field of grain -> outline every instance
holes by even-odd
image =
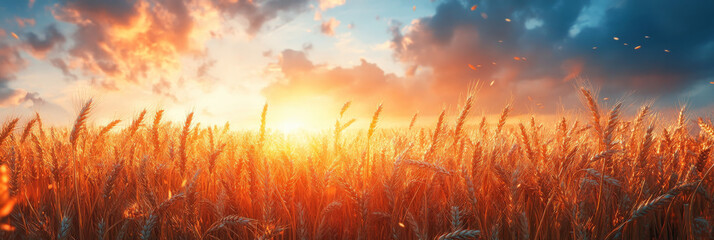
[[[331,131],[300,136],[303,140],[290,140],[265,125],[270,112],[267,104],[255,131],[229,131],[227,126],[202,126],[193,120],[193,112],[181,124],[162,121],[162,111],[140,113],[123,129],[117,129],[118,120],[105,126],[91,127],[93,101],[86,101],[73,126],[65,129],[43,127],[40,115],[24,123],[10,118],[0,131],[0,154],[3,166],[0,187],[1,239],[12,239],[480,239],[704,239],[712,237],[712,163],[709,158],[714,138],[714,129],[708,119],[689,118],[684,107],[673,124],[659,123],[649,106],[643,106],[635,116],[623,117],[621,103],[602,110],[589,90],[580,89],[588,121],[563,120],[541,123],[534,120],[506,124],[511,108],[506,106],[498,122],[467,118],[475,103],[470,96],[454,116],[441,115],[430,129],[413,126],[417,116],[401,128],[380,129],[381,106],[377,107],[368,129],[350,129],[354,121],[344,116],[351,103],[344,104]]]

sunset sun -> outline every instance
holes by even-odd
[[[714,239],[714,17],[714,0],[618,0],[399,0],[4,0],[0,8],[0,239],[143,239],[259,239],[263,240],[402,239],[411,240],[524,239]]]
[[[278,128],[278,130],[285,134],[289,134],[294,133],[299,130],[303,129],[304,125],[302,122],[289,120],[286,120],[281,122]]]

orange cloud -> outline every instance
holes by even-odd
[[[390,73],[385,73],[379,66],[362,59],[358,65],[347,67],[329,67],[325,65],[315,64],[306,57],[305,52],[292,50],[284,50],[280,55],[277,63],[271,64],[268,68],[277,70],[276,80],[261,91],[272,105],[291,105],[312,106],[316,104],[327,105],[325,109],[339,105],[349,100],[361,103],[355,106],[355,112],[368,115],[376,104],[383,103],[390,113],[405,116],[410,116],[419,110],[439,110],[439,106],[443,103],[433,97],[425,84],[425,77],[419,76],[407,78],[400,77]]]
[[[335,32],[335,28],[336,28],[340,25],[340,21],[339,21],[334,18],[331,18],[327,21],[322,22],[321,27],[321,32],[326,35],[329,36],[334,36]]]
[[[313,18],[315,21],[319,21],[322,20],[322,15],[321,11],[318,10],[317,12],[316,10]]]
[[[0,88],[0,107],[4,108],[5,107],[10,107],[18,105],[24,102],[28,94],[25,90],[21,89]]]
[[[175,100],[175,101],[178,100],[176,96],[171,92],[171,88],[173,84],[165,79],[166,78],[161,78],[159,82],[154,84],[152,87],[152,91],[157,94],[164,95],[169,97]]]
[[[561,99],[576,99],[572,93],[573,84],[558,84],[569,74],[574,74],[574,65],[559,71],[541,66],[549,61],[532,61],[536,59],[548,59],[549,53],[535,50],[521,51],[500,47],[496,37],[481,34],[477,29],[466,26],[454,26],[449,30],[433,28],[431,21],[417,20],[407,27],[405,36],[400,33],[401,25],[392,26],[393,39],[391,45],[397,59],[401,62],[410,66],[410,70],[418,68],[430,71],[433,76],[428,83],[430,90],[441,102],[452,103],[458,102],[465,89],[475,82],[481,82],[478,99],[487,99],[494,104],[485,104],[478,106],[488,113],[498,113],[508,101],[514,101],[514,114],[521,114],[535,109],[542,113],[554,113],[562,103]],[[547,69],[549,72],[537,71],[533,69]],[[528,95],[537,102],[527,101]],[[522,56],[515,62],[513,56]],[[475,70],[467,65],[478,66]],[[525,57],[530,61],[522,61]],[[535,103],[541,103],[537,108]]]
[[[203,0],[185,1],[163,0],[74,0],[62,1],[51,8],[53,16],[58,20],[75,25],[77,30],[68,36],[73,44],[68,49],[68,55],[53,60],[53,66],[60,68],[64,74],[72,79],[75,71],[81,71],[81,76],[90,78],[93,85],[108,90],[117,90],[128,84],[140,84],[147,87],[158,86],[171,87],[177,85],[163,83],[179,81],[180,75],[186,72],[183,58],[188,57],[200,64],[196,70],[199,80],[209,79],[208,71],[213,64],[206,50],[205,43],[209,38],[220,38],[224,29],[231,26],[225,25],[225,17],[243,16],[248,21],[247,34],[253,36],[268,22],[282,14],[307,10],[307,0],[272,0],[268,3],[248,0]],[[34,49],[38,56],[47,52]],[[160,92],[170,97],[167,93],[172,91],[168,89]],[[35,40],[43,40],[37,36]],[[42,46],[40,43],[32,46]]]
[[[572,80],[576,78],[580,75],[583,70],[584,65],[584,61],[581,59],[571,59],[563,62],[561,66],[563,70],[567,72],[567,74],[563,79],[563,81],[568,81]]]
[[[23,28],[27,26],[34,26],[36,23],[35,19],[31,18],[24,18],[16,17],[15,19],[19,27]]]
[[[161,75],[178,71],[181,66],[179,59],[184,55],[200,57],[204,50],[203,43],[210,36],[209,32],[218,26],[207,24],[201,21],[210,21],[210,17],[216,18],[217,14],[210,14],[214,9],[202,7],[199,2],[172,1],[166,0],[154,1],[140,0],[136,1],[83,0],[68,2],[53,9],[54,16],[59,20],[74,24],[79,28],[73,35],[74,44],[69,51],[69,66],[75,66],[82,70],[84,74],[98,79],[92,80],[100,86],[107,86],[112,89],[117,87],[117,83],[139,83],[152,75]]]
[[[0,89],[6,88],[7,82],[15,78],[14,74],[25,67],[27,63],[21,56],[17,50],[17,48],[12,46],[6,45],[0,42]]]
[[[345,4],[346,0],[319,0],[319,6],[321,10],[325,10],[331,8],[332,8],[343,5]]]

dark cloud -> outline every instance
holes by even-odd
[[[623,2],[620,6],[607,10],[601,25],[584,29],[573,39],[564,46],[572,50],[573,54],[588,54],[581,50],[594,45],[599,46],[595,54],[591,53],[586,59],[587,65],[592,65],[595,71],[591,71],[586,67],[585,72],[606,79],[611,79],[614,87],[633,87],[648,93],[678,92],[704,80],[714,76],[714,21],[711,17],[710,9],[714,9],[714,1],[693,1],[675,2],[632,0]],[[633,50],[637,46],[643,46],[638,50]],[[666,48],[671,53],[664,53]],[[621,40],[614,41],[615,36]]]
[[[40,94],[36,92],[28,92],[22,100],[23,102],[26,101],[30,101],[34,104],[32,105],[40,105],[47,104],[47,100],[46,102],[41,96],[40,98]]]
[[[216,9],[218,9],[229,17],[240,16],[244,18],[249,22],[245,32],[251,35],[257,34],[267,22],[276,18],[281,14],[287,15],[299,13],[308,9],[308,0],[231,0],[212,0]]]
[[[50,62],[54,67],[56,67],[61,70],[63,74],[67,79],[72,80],[76,80],[77,78],[77,76],[71,72],[69,67],[64,60],[63,60],[59,58],[53,58],[55,59],[51,59]]]
[[[26,49],[35,56],[39,58],[44,58],[46,54],[59,45],[65,42],[66,40],[63,34],[59,32],[55,25],[50,25],[45,29],[44,38],[42,38],[36,34],[32,32],[27,33],[25,36]]]
[[[477,78],[486,83],[494,82],[493,87],[485,87],[478,93],[488,99],[507,101],[513,94],[519,104],[533,104],[525,97],[530,97],[534,103],[543,102],[548,111],[554,112],[563,95],[565,99],[573,99],[571,80],[581,77],[588,78],[595,86],[601,86],[604,92],[613,94],[636,90],[645,96],[676,95],[714,75],[714,23],[707,9],[714,9],[714,2],[699,1],[668,3],[661,1],[629,0],[612,2],[612,6],[602,6],[602,1],[559,0],[549,1],[481,1],[477,11],[470,11],[471,4],[453,0],[440,3],[433,16],[419,19],[402,31],[400,23],[392,23],[392,45],[396,59],[411,66],[424,66],[434,73],[431,88],[442,94],[445,100]],[[478,70],[470,69],[469,63]],[[617,35],[620,41],[612,40]],[[600,7],[603,11],[592,11]],[[487,19],[481,13],[487,13]]]
[[[107,24],[111,25],[116,24],[127,26],[131,24],[134,19],[139,16],[139,9],[137,8],[139,1],[135,0],[65,0],[60,1],[64,8],[59,10],[66,14],[61,15],[63,19],[72,22],[80,22],[103,25]]]

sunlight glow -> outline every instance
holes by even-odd
[[[284,134],[290,134],[295,132],[303,128],[304,126],[303,122],[292,120],[286,120],[279,124],[278,130]]]

